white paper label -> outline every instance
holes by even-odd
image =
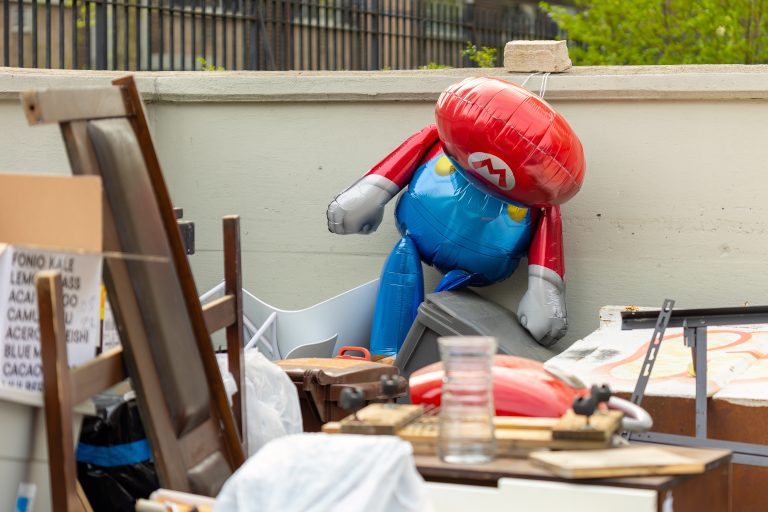
[[[33,391],[42,391],[42,369],[40,361],[40,350],[37,300],[34,279],[36,273],[45,270],[59,270],[62,275],[62,288],[68,357],[70,366],[76,366],[93,358],[99,341],[100,329],[99,313],[102,260],[101,255],[63,253],[15,246],[0,246],[0,319],[0,381],[3,385]]]
[[[102,329],[102,344],[101,351],[105,352],[121,345],[121,342],[119,336],[110,304],[108,299],[105,296],[104,301],[104,305]]]

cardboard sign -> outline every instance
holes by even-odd
[[[52,250],[99,253],[102,249],[102,187],[100,177],[92,176],[73,177],[69,176],[41,176],[0,173],[0,243],[37,247]]]
[[[0,320],[0,344],[2,351],[0,358],[0,384],[32,391],[42,391],[42,370],[40,362],[39,323],[34,277],[37,272],[45,270],[59,270],[62,274],[65,331],[70,365],[78,365],[94,357],[100,333],[99,309],[101,274],[101,256],[97,254],[74,254],[7,245],[0,245]]]
[[[56,177],[0,174],[0,384],[32,391],[42,390],[42,370],[40,361],[39,321],[34,277],[42,270],[59,270],[62,276],[65,329],[70,366],[76,366],[94,357],[100,336],[100,293],[102,270],[101,248],[102,244],[102,194],[100,178],[95,177]]]

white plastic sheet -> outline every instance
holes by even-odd
[[[248,439],[248,456],[253,455],[268,442],[282,436],[303,432],[302,419],[296,387],[284,371],[270,361],[256,349],[245,351],[246,397],[246,424]],[[226,353],[217,357],[230,404],[232,404],[232,397],[237,390],[237,383],[227,369]]]
[[[301,433],[303,430],[302,419],[296,386],[282,369],[270,361],[257,350],[247,350],[245,354],[247,430],[249,456],[254,454],[271,440],[287,435]]]
[[[227,354],[217,354],[217,361],[222,377],[228,401],[230,408],[233,404],[233,397],[237,390],[237,384],[232,374],[228,370]]]
[[[269,511],[290,512],[421,512],[431,510],[425,485],[414,464],[411,445],[393,436],[373,436],[314,434],[299,434],[274,440],[246,462],[226,483],[216,500],[213,512],[265,512]]]

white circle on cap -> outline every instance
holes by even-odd
[[[515,184],[515,178],[511,168],[500,158],[490,153],[476,152],[469,155],[468,160],[470,169],[501,190],[510,190],[514,188]]]

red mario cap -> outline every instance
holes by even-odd
[[[548,103],[517,85],[497,79],[480,77],[466,79],[446,89],[439,98],[436,109],[437,126],[445,151],[460,167],[463,174],[486,192],[499,198],[531,206],[561,205],[578,192],[583,181],[585,162],[582,145],[570,126]]]

